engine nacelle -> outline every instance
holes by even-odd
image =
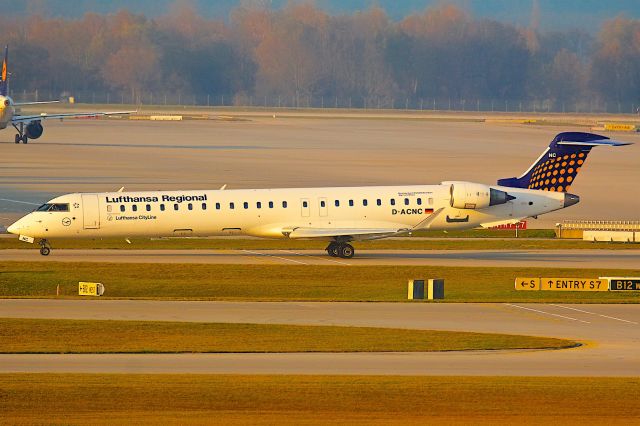
[[[40,137],[42,135],[44,130],[42,125],[40,121],[31,121],[26,127],[26,135],[31,139],[36,139]]]
[[[481,209],[497,205],[504,204],[516,198],[503,191],[481,184],[465,182],[453,182],[450,187],[450,203],[451,207],[462,209]]]

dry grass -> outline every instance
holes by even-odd
[[[358,327],[217,323],[198,323],[176,322],[18,319],[0,318],[0,353],[177,353],[181,352],[204,353],[293,352],[425,352],[429,351],[564,348],[575,346],[576,342],[560,339],[499,334]]]
[[[636,303],[640,301],[640,292],[582,292],[514,291],[515,276],[556,276],[560,273],[554,268],[512,268],[413,266],[351,266],[275,265],[153,264],[3,262],[0,266],[0,297],[53,297],[59,284],[62,297],[78,297],[78,281],[97,281],[106,285],[105,297],[124,298],[161,298],[215,300],[303,300],[328,301],[406,301],[407,279],[444,277],[446,284],[445,293],[446,301],[457,302],[603,302]],[[589,277],[608,276],[640,276],[640,270],[562,269],[561,276]]]
[[[561,424],[637,424],[640,417],[640,407],[635,400],[640,393],[640,380],[636,378],[428,377],[342,376],[284,376],[190,375],[130,375],[0,374],[0,411],[4,424],[93,424],[129,424],[134,420],[142,424],[275,424],[283,423],[312,424],[342,423],[369,424],[445,423],[450,424]]]

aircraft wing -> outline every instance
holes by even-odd
[[[378,229],[366,228],[321,228],[300,227],[292,229],[287,236],[292,239],[312,239],[316,238],[323,239],[337,237],[350,237],[350,240],[368,240],[379,239],[402,234],[410,232],[410,229],[404,229],[382,228]]]
[[[60,101],[59,100],[55,100],[53,101],[46,101],[26,102],[22,102],[14,103],[13,105],[18,107],[21,106],[36,105],[47,104],[60,103]]]
[[[371,240],[403,235],[408,234],[415,230],[428,229],[444,210],[444,208],[440,208],[412,228],[325,228],[303,227],[295,227],[282,232],[292,239],[324,239],[338,237],[350,237],[349,240]]]
[[[117,111],[115,112],[97,112],[75,113],[59,113],[53,114],[43,113],[36,115],[17,115],[12,117],[12,123],[26,123],[38,120],[53,119],[78,118],[85,117],[94,117],[114,115],[124,115],[134,113],[138,111]]]

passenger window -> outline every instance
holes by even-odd
[[[248,202],[245,202],[243,203],[244,209],[248,209],[249,205]]]
[[[353,207],[354,206],[354,202],[353,200],[349,200],[349,206]]]
[[[308,207],[308,203],[307,201],[303,201],[303,207],[306,208]]]
[[[202,203],[202,210],[206,210],[207,209],[207,205],[206,203]]]
[[[151,211],[151,205],[147,204],[146,207],[146,211],[149,211],[147,212]]]
[[[230,202],[229,204],[229,208],[232,209],[236,208],[235,207],[234,202]]]
[[[407,205],[409,205],[409,199],[407,198],[404,199],[404,204]]]
[[[287,201],[283,201],[282,203],[282,207],[285,208],[287,208]]]
[[[367,206],[368,205],[368,201],[365,199],[363,199],[363,206]]]
[[[261,202],[258,202],[256,203],[257,209],[261,209]]]
[[[395,199],[391,198],[393,199],[390,199],[390,205],[394,206],[396,203],[395,204]]]
[[[339,207],[340,203],[339,200],[335,200],[335,206],[338,207]]]
[[[322,208],[326,207],[326,202],[323,200],[321,200],[321,207],[324,207]]]
[[[120,205],[120,210],[121,212],[125,212],[125,207],[124,205]]]
[[[215,206],[216,210],[220,210],[221,208],[221,206],[219,202],[216,202]]]
[[[160,204],[160,209],[161,211],[165,211],[165,206],[164,204]]]
[[[421,198],[417,198],[417,203],[418,205],[422,205],[422,200]]]
[[[377,199],[376,204],[377,202],[377,206],[381,206],[382,205],[382,201],[381,199]]]
[[[174,210],[177,211],[179,210],[179,204],[175,203],[174,206]]]
[[[273,201],[269,201],[268,205],[271,210],[274,206],[274,205]]]
[[[137,205],[132,205],[132,211],[136,212],[137,210]]]
[[[192,203],[188,203],[188,210],[192,210],[193,209],[193,205]]]

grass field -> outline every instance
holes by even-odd
[[[640,407],[633,398],[640,393],[640,379],[614,378],[442,377],[330,376],[293,376],[179,375],[118,375],[0,374],[0,412],[6,424],[90,424],[95,425],[131,423],[132,419],[141,424],[326,424],[330,423],[385,424],[443,423],[448,424],[591,424],[637,424],[640,414]]]
[[[499,334],[357,327],[211,323],[136,321],[60,320],[0,318],[0,353],[229,353],[286,352],[419,352],[463,350],[532,349],[557,349],[577,346],[576,342],[560,339]]]
[[[577,240],[561,240],[549,238],[531,239],[503,239],[504,237],[493,237],[469,239],[461,236],[429,239],[410,237],[399,239],[387,239],[353,243],[357,250],[380,250],[385,249],[410,250],[528,250],[563,249],[567,250],[582,249],[600,249],[619,250],[640,249],[640,244],[626,243],[592,242]],[[130,239],[131,245],[123,239],[55,239],[51,241],[53,249],[172,249],[205,249],[238,250],[278,249],[283,250],[324,249],[327,243],[323,241],[283,240],[236,238],[182,238],[160,239]],[[0,249],[38,249],[37,245],[20,242],[17,238],[0,238]]]
[[[541,277],[547,276],[585,277],[612,276],[640,276],[640,270],[563,269],[561,273],[555,268],[499,268],[477,267],[401,266],[348,266],[276,265],[157,264],[2,262],[0,266],[0,297],[56,297],[56,287],[60,285],[60,295],[64,297],[78,297],[78,281],[92,281],[104,283],[106,289],[104,297],[123,298],[157,298],[223,300],[305,300],[328,301],[407,301],[407,279],[445,278],[445,301],[458,302],[605,302],[640,303],[640,292],[576,292],[514,291],[515,276]]]

